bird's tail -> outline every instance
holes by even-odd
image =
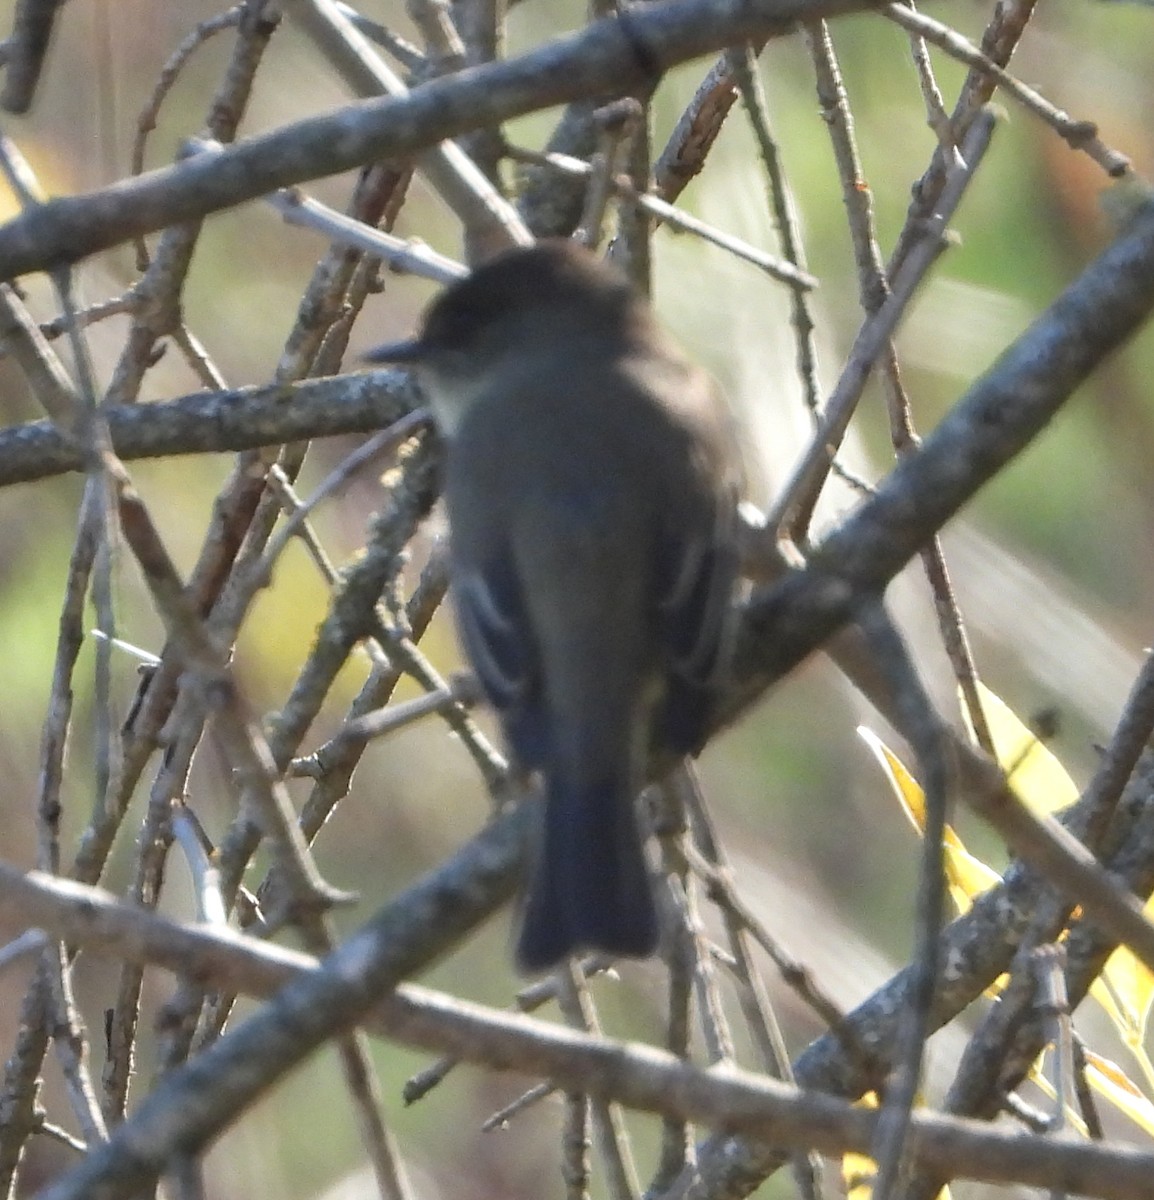
[[[644,957],[654,952],[658,939],[658,921],[651,884],[636,819],[632,788],[614,781],[577,785],[555,778],[548,781],[543,828],[523,910],[516,960],[529,973],[549,968],[579,950],[598,950],[615,956]]]

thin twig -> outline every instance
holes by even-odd
[[[227,925],[227,913],[220,886],[219,872],[210,857],[212,847],[206,847],[202,839],[203,833],[198,822],[191,821],[185,804],[177,804],[171,815],[171,828],[175,842],[179,845],[193,877],[199,920],[212,924]]]
[[[1005,92],[1054,129],[1072,149],[1084,152],[1113,179],[1122,178],[1130,169],[1130,159],[1103,143],[1093,122],[1076,120],[1044,99],[1041,95],[1019,81],[954,30],[904,4],[888,4],[882,11],[887,17],[913,34],[934,44],[959,61],[989,77]]]
[[[823,412],[820,429],[771,510],[767,522],[770,529],[791,535],[795,530],[808,528],[808,519],[876,358],[895,330],[921,279],[945,246],[946,223],[950,219],[986,149],[994,127],[992,114],[986,114],[986,120],[974,123],[963,149],[964,166],[954,170],[926,237],[906,259],[900,274],[891,281],[891,291],[880,306],[863,324],[850,351],[840,379]]]
[[[402,239],[363,225],[295,189],[283,189],[265,196],[266,202],[283,216],[286,223],[316,230],[332,240],[363,251],[385,260],[393,272],[409,273],[444,284],[460,280],[469,273],[465,266],[445,256],[438,254],[414,239]]]
[[[0,973],[7,971],[13,966],[40,955],[48,944],[48,936],[41,930],[33,928],[26,930],[10,942],[0,948]]]
[[[609,181],[615,195],[642,208],[657,220],[682,231],[690,233],[731,253],[798,291],[810,290],[818,286],[817,278],[789,262],[768,254],[736,237],[712,226],[682,209],[677,208],[655,195],[638,192],[627,178],[618,177]],[[575,177],[588,178],[592,173],[591,165],[582,160],[554,152],[540,152],[518,147],[509,147],[507,153],[517,161],[535,164]]]

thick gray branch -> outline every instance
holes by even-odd
[[[411,1044],[502,1068],[546,1075],[571,1089],[622,1101],[635,1108],[726,1127],[762,1142],[811,1146],[833,1154],[869,1150],[876,1115],[827,1096],[735,1069],[703,1070],[661,1050],[603,1039],[460,1001],[409,984],[381,997],[368,1016],[369,1027]],[[26,875],[0,864],[0,908],[21,922],[40,921],[58,936],[132,961],[157,963],[220,987],[222,982],[251,994],[268,995],[278,987],[332,975],[337,988],[343,987],[340,977],[356,971],[360,947],[351,943],[323,963],[225,930],[176,924],[145,910],[131,908],[94,889],[38,873]],[[954,1177],[1023,1182],[1123,1200],[1141,1193],[1154,1167],[1154,1155],[1117,1144],[1063,1143],[955,1118],[917,1113],[911,1124],[911,1147],[916,1160]],[[124,1196],[132,1191],[134,1179],[150,1177],[186,1145],[190,1132],[181,1093],[162,1084],[108,1146],[92,1151],[82,1164],[41,1196],[46,1200]],[[235,1035],[204,1055],[226,1055]]]
[[[513,117],[590,96],[618,96],[652,84],[657,74],[680,62],[743,40],[784,35],[802,20],[810,21],[877,6],[877,0],[668,0],[664,4],[630,7],[627,17],[606,19],[515,59],[476,67],[431,81],[406,96],[363,102],[231,145],[218,154],[192,158],[85,195],[55,199],[0,226],[0,281],[76,260],[127,239],[227,208],[280,188],[355,168],[373,160],[407,157],[424,148],[482,126],[493,127]]]
[[[295,384],[243,388],[232,391],[195,393],[169,402],[113,406],[103,409],[115,453],[124,461],[186,454],[240,451],[305,439],[382,430],[415,408],[421,402],[407,374],[394,371],[376,371],[367,373],[323,378]],[[43,420],[0,430],[0,487],[83,469],[82,449],[51,422]]]
[[[925,441],[919,452],[902,460],[871,497],[820,545],[803,569],[753,600],[748,609],[739,656],[743,678],[733,706],[738,711],[850,620],[860,603],[880,594],[901,569],[982,487],[1035,439],[1090,373],[1145,322],[1154,307],[1154,204],[1146,204],[1115,243],[1093,262],[970,389]]]

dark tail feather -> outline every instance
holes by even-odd
[[[523,970],[533,972],[547,969],[578,950],[598,950],[615,956],[646,957],[655,951],[658,939],[658,919],[631,795],[613,786],[577,789],[551,782],[546,801],[544,827],[525,903],[516,959]]]

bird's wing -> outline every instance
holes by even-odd
[[[727,673],[735,621],[734,593],[739,564],[736,537],[736,510],[727,497],[718,504],[711,527],[668,530],[661,544],[658,562],[659,595],[658,612],[659,634],[665,657],[667,675],[664,732],[668,745],[683,753],[697,752],[704,737],[712,705]]]
[[[539,767],[546,753],[544,726],[539,698],[537,658],[518,582],[512,572],[493,568],[459,567],[453,578],[453,592],[457,623],[465,653],[488,699],[501,718],[510,746],[520,763],[527,768]]]

